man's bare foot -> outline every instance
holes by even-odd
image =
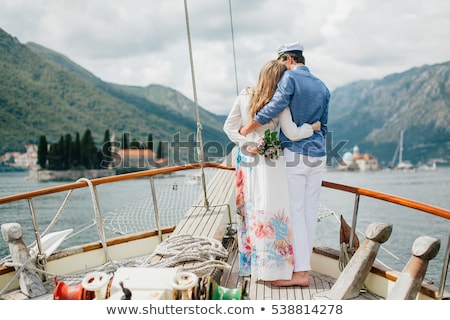
[[[289,280],[276,280],[271,282],[272,285],[277,286],[292,286],[296,285],[301,286],[309,286],[310,283],[308,271],[301,271],[297,272],[294,272],[291,279]]]

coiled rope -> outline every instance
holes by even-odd
[[[159,244],[154,251],[140,266],[143,267],[176,267],[181,271],[189,271],[194,273],[200,277],[215,269],[229,269],[232,267],[229,264],[219,259],[223,259],[228,257],[228,252],[218,240],[206,237],[198,236],[194,236],[186,234],[180,234],[168,238]],[[154,258],[159,256],[160,260]]]

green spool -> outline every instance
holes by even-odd
[[[213,281],[212,287],[213,285],[212,300],[242,300],[242,288],[227,288],[219,285],[214,282]]]

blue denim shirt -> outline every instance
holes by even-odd
[[[287,148],[294,152],[315,157],[326,156],[326,151],[325,138],[328,132],[328,108],[330,97],[330,92],[324,83],[319,79],[310,73],[309,69],[305,66],[299,66],[292,70],[287,70],[283,75],[279,82],[275,93],[271,101],[267,104],[255,115],[254,120],[261,124],[265,124],[278,115],[286,106],[290,106],[291,114],[294,122],[299,126],[305,123],[311,124],[319,120],[321,121],[321,130],[315,132],[311,137],[298,141],[291,141],[281,132],[280,137],[282,148]]]

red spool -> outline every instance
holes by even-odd
[[[53,299],[56,300],[91,300],[95,298],[95,293],[91,291],[85,290],[81,284],[73,286],[66,285],[63,281],[58,282],[53,294]]]

